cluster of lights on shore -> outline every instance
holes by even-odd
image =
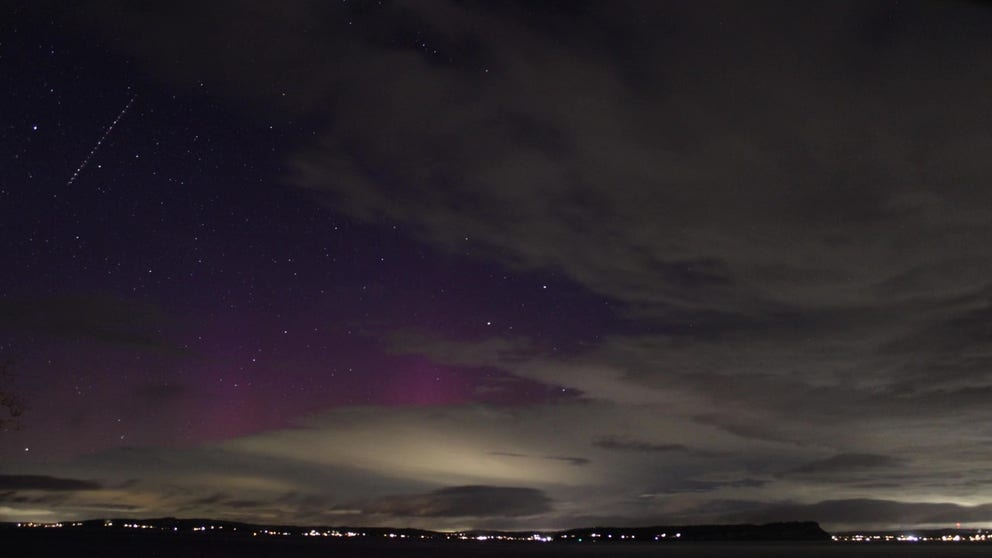
[[[466,540],[485,541],[489,540],[551,542],[555,540],[550,536],[537,533],[529,536],[512,536],[503,534],[489,535],[474,535],[463,533],[448,533],[433,537],[424,534],[416,535],[410,535],[406,533],[383,533],[381,537],[392,539],[419,539],[442,538],[449,540]],[[369,537],[368,533],[349,530],[328,529],[324,530],[312,529],[300,532],[276,529],[259,529],[251,532],[252,536],[271,536],[288,537],[292,536],[349,538],[360,537]],[[75,522],[67,523],[59,522],[53,523],[23,522],[15,524],[19,528],[49,528],[84,527],[84,522]],[[167,527],[137,523],[123,523],[116,526],[129,529],[154,529],[170,532],[180,532],[179,526]],[[205,532],[226,530],[224,525],[201,525],[190,528],[191,532]],[[109,528],[115,527],[115,522],[106,519],[102,526]],[[228,531],[238,531],[238,527],[231,527]],[[594,533],[593,537],[601,536]]]
[[[842,542],[862,542],[866,543],[879,542],[992,542],[992,533],[984,532],[980,530],[975,533],[966,535],[958,534],[948,534],[929,536],[920,536],[912,534],[904,534],[896,535],[886,534],[882,535],[878,534],[861,534],[833,535],[832,540]]]
[[[512,541],[522,541],[553,542],[552,537],[535,533],[528,537],[517,537],[506,535],[472,535],[461,533],[443,534],[444,540],[466,540],[485,541],[489,540]],[[313,529],[308,532],[301,533],[303,536],[316,537],[344,537],[367,536],[367,533],[360,533],[349,531],[342,532],[337,530],[323,531]],[[424,534],[416,535],[411,535],[404,533],[384,533],[381,537],[392,539],[429,539],[434,538]],[[291,535],[291,533],[285,532],[280,533],[266,533],[271,534]]]
[[[973,533],[967,534],[916,535],[912,534],[854,534],[832,535],[832,541],[846,543],[904,543],[927,542],[973,543],[992,542],[992,531],[980,529]],[[529,535],[493,534],[481,534],[461,532],[441,533],[435,535],[387,532],[380,535],[384,539],[437,539],[467,541],[504,541],[555,542],[555,536],[538,533]],[[290,537],[294,536],[348,538],[378,536],[359,531],[349,530],[311,528],[305,531],[278,529],[262,529],[250,531],[252,536],[269,536]],[[168,531],[173,532],[186,531],[176,526],[169,527],[137,523],[124,523],[116,524],[110,520],[105,520],[102,527]],[[15,525],[19,528],[33,528],[44,529],[86,526],[83,522],[22,522]],[[592,532],[587,536],[594,541],[604,540],[641,541],[634,535]],[[208,525],[193,526],[191,532],[215,532],[225,530],[225,525]],[[681,533],[659,533],[653,537],[653,541],[675,541],[681,539]],[[574,534],[561,534],[557,540],[569,542],[585,542],[585,537]],[[238,531],[238,527],[230,527],[227,531]]]

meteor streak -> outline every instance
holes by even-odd
[[[99,148],[103,142],[109,135],[136,99],[136,96],[133,96],[124,107],[106,130],[69,179],[66,186],[70,186],[76,179],[89,162],[95,153]]]

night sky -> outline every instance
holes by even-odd
[[[523,528],[818,519],[825,528],[992,525],[992,7],[977,3],[870,2],[291,1],[50,2],[2,2],[0,33],[0,361],[10,361],[0,390],[18,395],[26,408],[17,418],[0,408],[0,521],[175,516],[305,524]]]

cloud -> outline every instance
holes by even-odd
[[[97,490],[101,488],[100,484],[93,481],[57,477],[42,475],[0,475],[0,490],[11,490],[64,491]]]
[[[280,430],[265,432],[208,446],[182,449],[116,448],[47,467],[45,474],[99,476],[114,487],[113,498],[142,510],[170,510],[174,514],[244,519],[253,515],[279,517],[305,523],[389,524],[387,515],[371,515],[359,504],[400,495],[425,495],[449,486],[525,487],[538,491],[557,504],[534,519],[543,525],[566,527],[556,516],[594,505],[619,512],[663,475],[675,486],[692,475],[726,473],[727,464],[719,461],[700,463],[698,458],[677,453],[649,468],[643,467],[644,454],[596,449],[590,442],[625,422],[647,422],[651,412],[593,402],[567,402],[519,408],[505,408],[470,405],[455,407],[340,408]],[[490,516],[480,513],[470,522],[434,522],[423,516],[410,516],[409,525],[459,528],[467,525],[521,527],[534,523],[515,523],[500,512]],[[649,430],[651,438],[670,438],[670,428],[689,438],[708,436],[692,424],[656,424]],[[70,517],[83,515],[92,497],[58,503],[56,507]],[[244,507],[238,502],[269,502],[268,506]],[[753,448],[754,456],[762,455],[762,448]],[[136,477],[141,481],[120,484]]]
[[[649,453],[686,452],[691,451],[688,447],[682,444],[655,444],[637,440],[616,438],[617,437],[607,437],[599,439],[594,442],[595,446],[606,449],[615,450],[641,452]]]
[[[537,515],[551,510],[551,500],[540,491],[530,488],[489,486],[476,485],[443,488],[426,494],[391,496],[378,499],[361,506],[366,513],[398,516],[435,517],[511,517]]]
[[[382,76],[373,69],[358,79],[384,79],[397,86],[363,99],[336,97],[354,111],[296,160],[299,185],[332,195],[336,207],[368,220],[383,218],[412,224],[434,243],[455,247],[467,236],[512,267],[563,270],[567,276],[608,297],[661,310],[708,311],[727,318],[762,319],[771,312],[809,304],[853,303],[866,299],[859,291],[930,261],[934,254],[896,255],[876,241],[866,247],[885,257],[872,259],[851,241],[872,233],[887,239],[900,224],[920,233],[930,228],[930,206],[965,201],[927,188],[908,171],[910,151],[923,146],[886,141],[891,137],[903,138],[906,114],[923,121],[955,110],[951,105],[929,108],[900,88],[912,66],[879,66],[901,106],[875,111],[874,98],[857,97],[835,82],[830,91],[851,101],[843,107],[821,100],[821,72],[846,70],[850,63],[843,55],[857,40],[858,30],[842,19],[859,20],[865,14],[833,8],[820,16],[840,21],[841,35],[811,33],[804,47],[823,66],[789,74],[741,63],[717,66],[687,36],[647,37],[652,25],[630,26],[627,33],[658,61],[659,74],[634,83],[618,70],[617,59],[534,29],[519,29],[512,20],[497,18],[478,34],[497,76],[438,66],[409,53],[412,71]],[[449,7],[442,10],[412,10],[442,37],[478,30],[485,14]],[[762,22],[769,15],[758,10],[741,18],[717,44],[725,47],[760,29],[783,41],[791,35]],[[682,21],[707,28],[692,10],[641,14],[645,21]],[[622,8],[611,15],[592,11],[576,14],[577,28],[591,20],[627,22],[635,16]],[[957,145],[965,136],[984,137],[978,127],[933,130]],[[770,48],[760,52],[772,68],[784,55]],[[922,45],[899,44],[901,49],[927,57]],[[858,117],[869,110],[876,112],[869,128]],[[727,56],[756,56],[755,52],[727,50]],[[403,49],[381,53],[383,59],[405,55]],[[431,114],[431,127],[417,126],[424,114]],[[941,168],[937,152],[927,171]],[[664,54],[667,49],[680,52],[681,61]]]
[[[468,526],[501,528],[570,527],[601,517],[624,523],[645,522],[690,523],[835,518],[830,507],[806,508],[819,501],[864,499],[865,493],[920,500],[941,492],[961,506],[966,503],[980,504],[973,481],[988,480],[987,457],[979,451],[970,457],[950,448],[942,459],[932,459],[919,469],[913,459],[894,469],[871,466],[881,460],[857,457],[833,460],[864,466],[852,480],[825,473],[775,475],[784,463],[795,462],[793,469],[821,461],[822,451],[736,439],[713,428],[673,419],[652,422],[657,410],[596,402],[575,402],[513,409],[466,406],[455,408],[342,408],[290,427],[203,447],[183,449],[119,448],[47,466],[46,476],[67,479],[66,470],[80,478],[99,477],[107,480],[99,495],[73,491],[71,498],[43,502],[66,517],[90,517],[96,505],[114,501],[130,507],[129,517],[155,510],[161,513],[234,519],[273,518],[301,523],[432,526],[456,529]],[[684,451],[646,451],[598,447],[594,441],[608,439],[624,425],[637,424],[640,437],[621,441],[667,440],[690,448],[699,439],[728,450],[724,455],[703,456]],[[897,481],[889,486],[862,486],[863,482],[881,479]],[[8,506],[38,505],[30,499],[6,500]],[[589,459],[584,465],[555,457]],[[802,493],[804,502],[787,502]],[[488,505],[472,507],[477,499]],[[739,504],[723,504],[731,497]]]
[[[548,459],[552,460],[561,461],[569,464],[575,466],[581,466],[589,464],[591,461],[587,458],[568,456],[542,456],[543,459]]]
[[[790,474],[829,474],[859,472],[868,470],[897,468],[905,464],[904,460],[890,456],[864,453],[842,453],[825,459],[813,461],[791,470]]]
[[[223,492],[217,492],[206,496],[197,498],[183,502],[182,506],[177,511],[183,513],[210,513],[212,517],[234,510],[254,509],[271,507],[274,505],[272,501],[265,502],[258,500],[240,499]]]
[[[294,153],[288,181],[356,219],[405,223],[425,241],[462,254],[464,247],[513,269],[551,271],[597,295],[664,341],[636,364],[642,374],[680,369],[711,374],[793,376],[816,385],[846,383],[895,390],[926,390],[932,369],[954,374],[964,385],[986,385],[981,312],[992,261],[980,247],[992,238],[985,181],[989,99],[978,94],[989,64],[975,55],[988,45],[981,26],[990,11],[962,4],[938,8],[924,4],[882,7],[850,2],[818,7],[808,13],[771,5],[745,10],[730,3],[718,5],[731,25],[718,24],[709,7],[629,4],[550,11],[455,3],[394,3],[371,10],[306,1],[283,6],[188,2],[162,10],[138,10],[112,3],[76,15],[121,37],[143,59],[177,81],[193,83],[211,76],[211,85],[269,110],[313,112],[327,122],[318,140]],[[940,77],[937,93],[918,86],[920,68]],[[177,48],[173,39],[180,31],[187,40]]]
[[[25,492],[12,491],[0,492],[0,502],[21,506],[28,505],[45,505],[49,507],[59,507],[70,499],[69,492],[63,491],[38,493],[37,491]]]
[[[695,492],[708,492],[733,488],[760,488],[766,486],[769,482],[768,480],[748,478],[725,480],[697,480],[693,479],[683,480],[669,487],[658,488],[656,491],[662,494],[675,494]]]
[[[532,456],[519,453],[494,451],[489,453],[493,455],[524,458],[529,458],[544,459],[556,461],[561,461],[576,466],[582,466],[590,463],[589,459],[580,457],[560,456],[551,456],[547,455],[537,456]]]

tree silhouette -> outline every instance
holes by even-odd
[[[19,418],[24,410],[24,404],[23,399],[13,392],[13,382],[12,361],[6,361],[0,365],[0,431],[6,431],[16,429],[20,426]]]

